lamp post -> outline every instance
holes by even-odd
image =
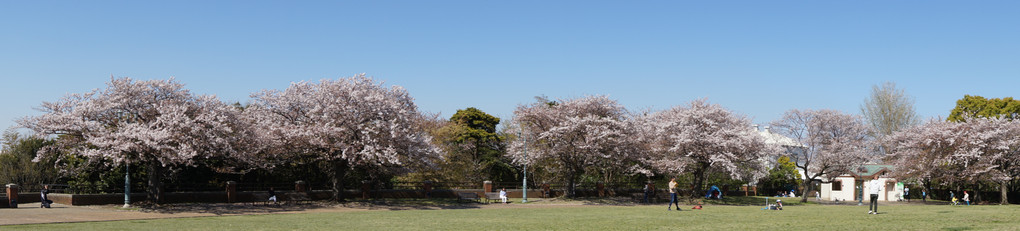
[[[126,208],[130,207],[130,164],[128,163],[126,164],[125,165],[125,180],[124,199],[124,203],[123,207]]]
[[[525,138],[522,131],[518,134],[524,139],[525,146],[524,144],[524,152],[525,158],[523,176],[522,188],[523,188],[522,194],[523,196],[522,203],[527,203],[527,141],[526,136]],[[520,129],[523,131],[523,127]]]

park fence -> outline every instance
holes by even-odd
[[[232,203],[264,201],[268,199],[268,191],[272,189],[285,200],[290,197],[306,200],[326,200],[332,197],[332,186],[327,182],[273,182],[241,183],[230,181],[218,185],[214,184],[194,185],[187,187],[179,186],[167,187],[163,194],[163,203]],[[525,192],[523,182],[461,182],[401,181],[380,182],[364,181],[359,185],[346,185],[342,195],[348,199],[385,199],[458,198],[461,193],[475,193],[481,198],[489,197],[501,189],[506,189],[509,197],[520,198]],[[643,197],[645,182],[609,182],[607,183],[580,183],[575,185],[575,197],[630,197],[637,201]],[[88,193],[75,192],[73,188],[64,185],[51,185],[52,192],[49,197],[57,203],[75,205],[119,204],[124,202],[124,194],[120,192]],[[561,197],[565,195],[566,185],[562,184],[538,183],[530,182],[526,189],[528,197],[539,198]],[[20,203],[40,202],[39,193],[42,185],[29,185],[21,188],[17,198]],[[132,188],[131,201],[143,201],[147,199],[145,188]],[[735,191],[738,187],[723,185],[724,195],[742,195],[747,192]],[[663,198],[668,195],[665,185],[657,185],[652,195]],[[692,190],[681,191],[683,195],[692,195]]]

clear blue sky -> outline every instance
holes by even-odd
[[[515,107],[541,94],[558,99],[605,93],[632,110],[663,109],[703,97],[764,123],[779,118],[785,110],[830,108],[857,114],[872,85],[891,80],[916,98],[916,109],[922,117],[944,116],[965,93],[990,97],[1020,97],[1020,1],[884,1],[324,1],[0,1],[0,129],[13,126],[16,118],[40,113],[32,108],[68,94],[104,87],[110,76],[147,79],[175,77],[197,93],[217,95],[225,101],[248,101],[248,94],[263,89],[282,89],[294,81],[346,77],[363,72],[389,84],[407,87],[421,110],[451,116],[458,108],[475,107],[499,117],[510,117]]]

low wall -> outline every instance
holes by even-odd
[[[444,189],[432,190],[427,196],[424,190],[404,189],[396,189],[392,190],[372,190],[366,193],[360,190],[344,190],[344,197],[350,199],[359,199],[363,198],[376,199],[449,198],[458,198],[458,193],[475,193],[481,198],[485,198],[484,189]],[[75,206],[90,205],[122,204],[124,200],[124,193],[100,194],[74,194],[50,193],[48,197],[56,203]],[[163,203],[228,203],[227,192],[178,192],[164,193]],[[237,193],[236,202],[255,202],[266,201],[266,191],[242,191]],[[528,198],[556,197],[563,196],[564,191],[560,189],[551,190],[549,195],[543,195],[542,189],[528,189]],[[309,200],[326,200],[332,197],[332,190],[314,190],[306,192]],[[641,193],[641,190],[613,190],[607,189],[602,191],[601,196],[630,196],[635,193]],[[36,193],[19,193],[19,204],[28,203],[36,203],[40,201],[40,195]],[[601,193],[597,190],[585,189],[579,189],[575,191],[579,197],[599,197]],[[146,200],[148,196],[144,193],[131,193],[131,201],[135,202]],[[522,198],[522,190],[508,190],[508,198]],[[287,195],[295,193],[294,191],[277,191],[278,196],[281,201],[288,201]],[[9,207],[4,203],[0,203],[0,207]],[[5,202],[6,198],[0,197]]]

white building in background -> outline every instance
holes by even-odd
[[[893,165],[888,165],[868,164],[856,169],[850,173],[835,177],[832,181],[821,184],[821,199],[825,201],[856,201],[859,195],[863,193],[863,201],[870,201],[870,181],[874,180],[875,175],[881,176],[877,180],[882,182],[883,187],[879,194],[878,201],[894,201],[902,199],[903,193],[903,184],[897,181],[897,179],[889,177],[883,177],[894,170]]]
[[[796,165],[803,165],[803,162],[799,161],[796,156],[806,151],[806,146],[789,137],[784,136],[776,133],[771,132],[769,126],[764,126],[764,129],[760,130],[758,125],[753,125],[754,130],[758,132],[760,136],[762,136],[767,144],[771,144],[778,145],[784,148],[792,160],[798,161]],[[806,175],[801,168],[796,168],[802,180],[806,180]],[[773,158],[769,159],[766,166],[775,166],[777,159]]]
[[[855,201],[859,192],[858,187],[864,187],[863,193],[870,194],[869,188],[870,182],[875,175],[883,176],[895,169],[892,165],[867,164],[850,173],[835,177],[831,182],[817,181],[813,182],[815,190],[819,190],[821,200],[830,201],[838,200],[843,201]],[[779,145],[784,148],[793,161],[797,161],[797,165],[803,166],[803,162],[796,157],[806,152],[806,146],[789,137],[774,133],[769,130],[769,126],[764,126],[764,129],[759,129],[759,125],[754,125],[753,129],[766,139],[766,143]],[[879,195],[879,201],[895,201],[903,198],[903,184],[894,178],[888,177],[880,177],[878,180],[883,182],[884,187]],[[806,173],[800,168],[796,168],[802,180],[807,180]],[[774,158],[766,160],[767,166],[774,166],[777,160]],[[871,196],[865,195],[863,201],[869,201]],[[801,196],[804,192],[798,192]],[[813,192],[807,192],[813,196]],[[823,175],[823,179],[828,178]]]

